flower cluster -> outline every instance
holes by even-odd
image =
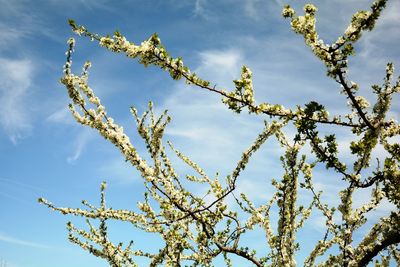
[[[252,73],[250,69],[245,66],[242,67],[241,79],[235,80],[233,81],[235,85],[235,91],[227,93],[227,97],[223,99],[223,103],[224,103],[231,109],[236,112],[240,113],[241,109],[246,106],[250,106],[249,111],[253,111],[257,110],[253,108],[255,102],[253,88],[252,79]]]

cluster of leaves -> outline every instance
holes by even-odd
[[[400,241],[400,145],[391,140],[400,135],[400,125],[394,120],[387,117],[393,94],[400,92],[400,77],[393,83],[393,63],[387,65],[383,86],[373,85],[372,89],[378,99],[371,109],[366,99],[358,95],[359,85],[347,78],[348,59],[354,52],[353,46],[365,30],[372,30],[387,1],[379,0],[373,3],[370,11],[357,12],[343,35],[330,45],[324,43],[319,37],[315,28],[317,8],[310,4],[304,6],[304,16],[298,16],[289,5],[284,8],[282,15],[290,20],[294,32],[303,36],[306,43],[327,68],[327,75],[337,82],[348,99],[351,113],[330,116],[324,106],[314,101],[294,110],[285,108],[281,105],[266,103],[256,104],[253,88],[252,73],[248,67],[243,67],[240,79],[234,81],[235,89],[230,92],[218,88],[189,70],[180,58],[172,58],[163,46],[158,36],[154,35],[139,45],[130,42],[118,31],[111,37],[94,34],[71,20],[70,25],[75,33],[92,39],[108,50],[134,58],[145,66],[154,65],[168,72],[174,80],[184,79],[187,83],[221,95],[223,103],[238,114],[245,108],[251,113],[257,115],[265,114],[276,119],[265,123],[265,127],[250,147],[243,153],[234,170],[221,183],[218,176],[210,177],[195,163],[168,142],[169,147],[182,161],[193,169],[196,175],[178,176],[168,156],[162,136],[170,120],[166,112],[159,117],[154,114],[152,104],[141,117],[135,108],[130,109],[137,123],[138,133],[145,143],[152,162],[147,162],[140,156],[123,129],[108,116],[105,108],[88,84],[89,62],[85,64],[81,75],[71,74],[71,58],[75,43],[72,37],[68,42],[67,60],[61,81],[65,86],[71,99],[70,109],[77,122],[95,129],[106,139],[113,143],[142,176],[147,190],[144,194],[144,201],[137,205],[138,211],[120,210],[107,207],[105,199],[105,183],[101,187],[101,206],[96,207],[84,201],[86,209],[74,208],[59,208],[41,197],[40,202],[52,209],[63,213],[88,218],[89,232],[78,228],[68,222],[69,240],[98,257],[104,258],[112,266],[137,266],[135,257],[145,257],[150,259],[150,265],[180,266],[189,262],[194,266],[212,266],[214,258],[222,255],[227,265],[232,266],[231,255],[236,255],[256,266],[296,266],[295,256],[300,247],[295,236],[315,208],[325,216],[326,234],[316,245],[304,262],[304,266],[315,266],[317,258],[324,255],[317,266],[365,266],[375,257],[377,266],[388,266],[392,258],[400,265],[399,245]],[[267,203],[257,206],[245,195],[235,196],[237,181],[252,156],[269,138],[275,138],[286,151],[281,158],[284,175],[279,181],[273,179],[272,184],[276,189],[275,193]],[[144,231],[158,234],[165,242],[156,254],[134,249],[133,242],[124,248],[122,244],[115,245],[108,237],[106,221],[110,219],[127,222]],[[340,204],[336,207],[330,207],[321,200],[321,192],[315,190],[312,179],[313,167],[322,164],[340,174],[347,185],[340,193]],[[318,130],[324,124],[351,128],[357,140],[353,141],[349,149],[356,158],[352,167],[345,164],[339,157],[338,144],[334,133],[322,137]],[[359,243],[354,242],[354,236],[357,230],[367,222],[366,215],[377,207],[385,199],[397,208],[389,216],[380,218]],[[269,250],[264,256],[242,245],[241,237],[256,227],[264,231]],[[352,208],[354,192],[364,188],[371,188],[371,197],[369,202],[358,208]],[[374,170],[370,171],[371,154],[378,145],[382,146],[388,154]],[[297,203],[299,187],[308,190],[313,197],[307,208]],[[205,195],[199,196],[193,194],[185,187],[187,183],[202,184],[208,189]],[[236,201],[240,214],[248,214],[244,223],[239,217],[239,213],[228,208],[225,200],[231,195]],[[298,131],[293,141],[289,141],[282,130],[291,121]],[[311,163],[300,153],[307,143],[316,159]],[[277,207],[279,214],[276,230],[271,222],[270,211],[273,206]],[[100,223],[98,229],[92,225],[89,220],[98,219]],[[326,254],[334,245],[339,249],[336,254]],[[341,215],[341,221],[333,218],[337,210]]]

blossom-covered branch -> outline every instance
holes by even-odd
[[[136,59],[145,66],[153,65],[167,71],[174,80],[184,79],[187,83],[221,95],[224,104],[239,114],[245,107],[253,115],[268,115],[275,120],[265,122],[265,127],[243,153],[232,171],[221,179],[218,174],[213,177],[170,142],[166,146],[163,139],[164,133],[171,119],[166,112],[156,117],[151,101],[142,116],[133,106],[130,111],[136,123],[138,134],[146,146],[148,155],[139,154],[135,145],[139,140],[132,142],[122,127],[115,122],[89,85],[88,74],[91,64],[86,62],[80,75],[73,74],[71,61],[76,39],[70,38],[61,83],[65,86],[71,101],[69,108],[78,123],[92,128],[114,145],[141,175],[145,186],[144,201],[137,203],[137,211],[111,208],[106,205],[105,193],[106,183],[101,183],[99,208],[83,200],[84,208],[59,207],[40,197],[39,202],[56,212],[86,218],[89,230],[82,230],[68,222],[69,240],[95,256],[105,259],[112,266],[138,266],[137,257],[147,258],[150,266],[184,266],[213,266],[215,258],[222,257],[227,266],[232,266],[232,255],[256,266],[297,266],[296,256],[302,245],[296,235],[314,211],[322,216],[326,227],[324,234],[304,260],[304,266],[365,266],[372,260],[387,267],[392,259],[399,263],[400,223],[400,145],[396,142],[400,135],[400,124],[389,116],[393,96],[400,91],[400,77],[394,81],[394,63],[388,63],[382,86],[372,85],[372,91],[376,96],[376,102],[372,105],[359,94],[359,86],[347,77],[349,55],[354,54],[354,43],[360,39],[363,31],[372,30],[386,4],[387,0],[378,0],[372,4],[371,11],[360,11],[355,14],[343,35],[330,45],[324,43],[316,31],[316,7],[310,4],[304,6],[304,16],[297,16],[293,8],[285,6],[281,15],[291,20],[292,29],[304,37],[305,42],[327,68],[327,74],[340,85],[340,92],[346,95],[350,109],[348,113],[331,116],[322,104],[312,101],[293,110],[280,105],[266,103],[256,104],[251,71],[246,65],[241,68],[241,77],[234,81],[234,91],[219,89],[189,70],[181,58],[170,57],[156,33],[139,45],[129,41],[118,31],[112,37],[95,34],[71,20],[70,25],[76,34],[89,37],[107,49]],[[272,138],[285,150],[280,159],[283,171],[282,178],[271,179],[270,186],[275,190],[265,203],[255,203],[250,196],[238,193],[239,181],[254,154]],[[162,237],[158,251],[151,253],[137,248],[141,245],[131,242],[126,246],[112,242],[106,225],[113,220],[132,224],[136,228]],[[328,171],[333,170],[343,179],[344,185],[339,192],[339,204],[334,207],[323,202],[323,193],[313,184],[313,169],[319,165],[325,166]],[[347,149],[355,157],[351,165],[341,157],[337,137],[333,131],[323,136],[318,131],[326,125],[350,128],[355,136]],[[369,232],[357,243],[354,238],[368,222],[367,216],[385,200],[394,207],[389,216],[384,216],[371,223]],[[250,249],[244,241],[249,231],[259,231],[265,239],[267,251],[263,253]],[[194,172],[181,177],[174,168],[174,162],[168,157],[171,151]],[[360,190],[369,190],[370,198],[358,207],[353,207],[355,193]],[[285,135],[285,128],[291,122],[297,130],[292,141]],[[380,146],[387,154],[380,154],[375,167],[371,162],[372,153]],[[309,202],[300,204],[298,198],[301,189],[310,195]],[[310,155],[304,155],[304,146],[310,146]],[[93,220],[99,220],[98,228],[93,224]],[[196,185],[199,191],[188,190]],[[278,218],[270,218],[275,211]]]

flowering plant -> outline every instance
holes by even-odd
[[[300,246],[295,236],[315,208],[325,216],[326,234],[314,247],[304,262],[304,266],[365,266],[374,258],[378,266],[388,266],[392,258],[400,265],[399,245],[400,241],[400,144],[393,141],[400,135],[400,125],[394,119],[388,118],[392,96],[400,91],[400,78],[393,82],[394,67],[392,63],[387,64],[383,86],[373,85],[372,90],[377,96],[376,102],[371,105],[359,92],[359,85],[348,78],[347,73],[349,57],[354,54],[354,45],[361,37],[363,31],[372,30],[387,1],[379,0],[372,4],[370,11],[360,11],[355,14],[345,32],[333,44],[326,44],[320,38],[315,27],[317,8],[309,3],[304,8],[304,15],[298,16],[293,8],[285,6],[282,13],[283,17],[290,19],[293,31],[303,36],[306,44],[327,67],[327,75],[340,85],[341,91],[347,98],[351,113],[330,115],[324,106],[314,101],[294,109],[271,103],[256,103],[253,86],[251,70],[244,65],[240,78],[234,81],[234,90],[219,89],[210,82],[199,77],[184,64],[182,59],[171,57],[156,34],[139,44],[131,43],[118,31],[112,37],[95,34],[71,20],[70,25],[75,33],[97,42],[106,49],[136,59],[145,66],[154,65],[169,73],[174,80],[183,79],[186,83],[221,95],[223,104],[238,114],[245,108],[251,114],[271,117],[253,143],[242,155],[235,168],[222,181],[218,176],[211,177],[198,165],[168,142],[168,146],[185,163],[193,169],[196,175],[186,175],[184,180],[180,179],[169,158],[163,136],[170,119],[165,111],[159,118],[154,114],[152,102],[143,116],[133,107],[131,112],[136,121],[138,133],[145,143],[152,162],[144,160],[122,128],[108,114],[105,108],[88,84],[89,61],[84,64],[82,75],[73,74],[71,68],[75,39],[69,38],[68,43],[67,59],[61,81],[65,86],[71,100],[69,107],[77,122],[95,129],[106,139],[115,145],[141,175],[147,190],[144,194],[144,201],[137,205],[137,211],[110,208],[106,204],[105,195],[106,183],[101,184],[101,205],[96,207],[84,201],[86,209],[58,207],[43,198],[39,199],[42,204],[63,214],[82,216],[88,219],[89,231],[80,229],[68,222],[69,240],[96,256],[104,259],[112,266],[137,266],[136,257],[149,258],[150,265],[180,266],[185,263],[194,266],[212,266],[213,260],[221,255],[228,266],[232,266],[232,255],[240,257],[255,266],[296,266],[295,256]],[[280,159],[285,172],[281,179],[271,181],[276,190],[268,202],[257,206],[245,195],[235,196],[237,182],[252,156],[270,138],[275,138],[286,151]],[[107,220],[125,221],[144,231],[158,234],[165,242],[158,252],[148,252],[137,249],[131,243],[124,247],[122,243],[114,244],[108,237]],[[313,168],[319,164],[338,173],[348,185],[340,191],[340,204],[336,207],[331,207],[321,201],[321,192],[316,190],[312,180]],[[322,136],[317,130],[324,125],[350,128],[356,137],[349,148],[356,159],[351,167],[339,158],[338,143],[334,134]],[[385,199],[396,208],[387,216],[379,218],[359,243],[354,242],[354,236],[359,228],[367,222],[367,214],[376,208]],[[256,227],[264,233],[269,249],[264,256],[242,245],[241,238]],[[354,192],[370,187],[371,195],[370,201],[357,209],[352,206]],[[383,147],[387,154],[379,160],[380,164],[371,170],[371,153],[378,146]],[[299,188],[307,189],[313,200],[305,207],[298,203]],[[197,196],[188,189],[187,183],[202,184],[207,187],[206,195]],[[293,140],[289,140],[283,130],[290,122],[296,127],[297,132]],[[301,153],[301,149],[308,144],[315,159],[311,160]],[[271,210],[274,206],[279,211],[276,228],[271,220]],[[238,210],[234,210],[225,200],[229,195],[234,197]],[[100,220],[99,228],[93,225],[90,220]],[[342,216],[339,221],[335,216],[338,212]],[[245,220],[240,219],[243,214],[247,216]],[[323,260],[316,260],[325,254]]]

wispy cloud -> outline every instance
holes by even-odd
[[[199,73],[216,80],[220,82],[223,81],[231,83],[232,79],[239,73],[240,69],[240,65],[243,61],[241,51],[235,49],[223,50],[209,50],[203,51],[198,53],[200,63],[196,70]]]
[[[84,8],[89,10],[96,9],[100,9],[110,11],[115,9],[115,7],[113,3],[113,1],[107,0],[47,0],[54,5],[61,6],[68,6],[71,8]]]
[[[207,21],[224,21],[226,17],[223,17],[216,12],[220,9],[223,9],[227,13],[235,12],[235,16],[240,17],[244,16],[247,19],[259,21],[269,16],[269,12],[274,5],[283,6],[282,0],[267,1],[257,0],[229,0],[217,1],[199,0],[195,0],[194,3],[193,12],[194,16],[203,19]],[[237,12],[234,7],[239,7],[240,12]]]
[[[131,184],[140,180],[140,175],[130,163],[123,160],[124,159],[120,156],[115,157],[117,158],[113,158],[107,161],[107,164],[103,165],[98,169],[99,175],[102,180],[106,180],[115,181],[120,184],[123,185]]]
[[[278,5],[282,7],[284,6],[284,0],[274,0],[274,2]]]
[[[73,164],[81,155],[81,154],[89,141],[94,137],[93,133],[91,129],[86,129],[85,127],[76,137],[74,141],[72,154],[68,157],[67,158],[67,162],[71,164]]]
[[[45,191],[42,188],[23,182],[15,180],[3,178],[0,178],[0,182],[13,185],[18,187],[22,187],[26,189],[28,189],[34,191]]]
[[[10,44],[14,43],[18,40],[26,35],[26,31],[19,29],[9,27],[6,25],[0,22],[0,49],[2,49],[6,48],[10,46]]]
[[[40,192],[44,192],[45,190],[37,186],[24,182],[14,179],[0,178],[0,198],[6,198],[10,200],[14,203],[19,203],[31,207],[36,205],[35,200],[37,196]]]
[[[258,21],[260,21],[272,15],[279,15],[280,11],[279,8],[277,14],[271,14],[270,11],[273,10],[277,10],[272,6],[276,5],[282,8],[284,4],[284,0],[263,1],[261,0],[241,0],[236,2],[237,5],[243,5],[244,14],[250,19]]]
[[[258,2],[261,2],[258,0],[246,0],[248,1],[243,1],[244,7],[245,12],[247,16],[254,19],[258,19],[260,18],[259,15],[260,15],[258,9],[257,11],[257,6],[256,6]]]
[[[195,1],[194,10],[194,16],[202,18],[206,20],[210,20],[211,18],[207,12],[205,8],[205,7],[207,0],[197,0]]]
[[[0,196],[1,198],[5,198],[12,201],[13,203],[17,203],[32,207],[36,207],[36,205],[35,201],[26,200],[25,197],[19,197],[14,194],[11,194],[0,191]]]
[[[36,248],[50,248],[50,247],[39,243],[33,242],[27,240],[21,239],[8,235],[4,233],[0,232],[0,241],[16,245],[22,246],[26,246]]]
[[[50,122],[57,123],[67,124],[72,125],[70,124],[76,125],[76,121],[74,121],[73,116],[71,116],[69,109],[68,109],[65,107],[61,107],[49,115],[46,119],[46,120]]]
[[[17,60],[11,59],[0,58],[0,125],[9,137],[11,141],[15,144],[22,138],[28,134],[32,127],[30,119],[29,111],[26,104],[32,77],[33,65],[31,61],[26,59]]]
[[[17,144],[19,140],[25,137],[31,132],[32,126],[32,117],[28,97],[30,94],[29,90],[31,86],[34,68],[35,64],[33,59],[25,53],[21,56],[21,51],[27,51],[23,48],[26,43],[22,41],[29,36],[33,36],[33,32],[39,32],[42,27],[37,27],[39,20],[35,19],[36,15],[29,11],[23,1],[12,1],[0,0],[0,37],[0,53],[4,55],[0,57],[0,126],[9,138],[13,144]]]
[[[2,7],[0,11],[0,49],[8,49],[15,48],[13,45],[18,43],[22,38],[26,37],[32,33],[36,29],[40,29],[40,27],[36,27],[39,20],[35,19],[36,16],[27,10],[26,5],[24,5],[22,1],[14,1],[0,0],[0,6]]]
[[[400,29],[398,26],[400,22],[400,2],[396,1],[388,2],[388,8],[383,11],[381,17],[379,18],[373,31],[365,33],[363,37],[360,41],[361,45],[361,50],[360,55],[362,59],[368,63],[368,68],[376,71],[379,70],[383,73],[384,67],[388,61],[398,62],[399,58],[396,58],[397,45],[400,41]]]

